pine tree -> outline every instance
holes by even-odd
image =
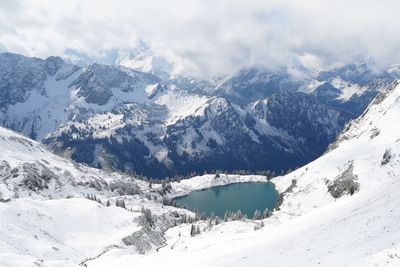
[[[192,237],[195,236],[196,232],[196,228],[194,224],[192,224],[191,227],[190,234]]]
[[[227,210],[224,215],[224,219],[223,217],[225,223],[226,222],[227,222],[229,218],[229,213]]]
[[[256,210],[253,217],[253,220],[260,220],[261,218],[261,214],[259,210]]]
[[[268,218],[270,215],[269,210],[270,209],[266,208],[263,213],[263,218]]]
[[[243,219],[243,214],[241,210],[239,209],[236,213],[236,217],[237,219],[235,220],[239,220]]]
[[[107,200],[106,205],[108,207],[111,205],[109,200]]]
[[[117,207],[126,208],[126,206],[124,200],[118,200],[117,198],[116,203],[116,205]]]
[[[187,214],[183,214],[182,217],[182,223],[187,223]]]

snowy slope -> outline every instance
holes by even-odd
[[[110,183],[126,180],[129,178],[116,173],[106,173],[102,171],[75,163],[55,155],[48,150],[45,146],[11,131],[0,127],[0,145],[1,149],[0,154],[0,198],[7,199],[11,197],[18,197],[35,195],[40,196],[62,197],[73,196],[81,196],[85,193],[114,195],[116,193],[111,193],[108,187]]]
[[[54,266],[76,266],[82,261],[87,258],[93,257],[102,252],[105,247],[120,244],[123,237],[127,236],[139,228],[135,220],[139,213],[133,213],[119,207],[105,207],[93,201],[85,199],[40,200],[24,199],[18,199],[11,202],[0,204],[0,212],[1,216],[0,227],[0,266]]]
[[[108,173],[72,162],[51,153],[45,146],[14,132],[0,127],[0,266],[76,266],[80,263],[98,256],[111,248],[118,247],[135,254],[155,250],[163,241],[162,232],[185,214],[193,216],[191,212],[170,206],[164,206],[159,191],[162,185],[155,185],[150,189],[147,182],[115,173]],[[133,234],[142,232],[142,208],[150,209],[157,226],[151,234],[159,236],[159,240],[145,234],[134,244],[127,245],[122,239]],[[117,200],[124,200],[127,209],[115,207]],[[99,202],[83,198],[89,194],[96,197]],[[107,201],[111,203],[110,207],[105,206]]]
[[[285,193],[280,209],[269,219],[265,220],[266,226],[258,231],[239,227],[237,223],[225,223],[210,230],[204,230],[200,236],[190,237],[184,235],[178,236],[179,231],[188,232],[189,228],[182,226],[167,231],[168,245],[159,252],[144,256],[129,255],[119,251],[110,251],[95,261],[89,262],[89,266],[109,266],[111,263],[118,266],[130,266],[134,264],[142,266],[153,266],[158,263],[167,266],[347,266],[400,266],[400,229],[398,223],[400,216],[398,208],[400,204],[400,168],[400,126],[396,123],[400,115],[400,85],[394,84],[376,98],[365,113],[348,127],[328,153],[311,163],[286,176],[274,180],[280,192],[285,192],[296,179],[294,186]],[[349,184],[358,186],[354,190],[346,191]]]

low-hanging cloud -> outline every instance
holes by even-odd
[[[272,68],[300,64],[308,68],[325,68],[337,64],[349,62],[360,56],[366,56],[383,65],[391,64],[400,61],[400,35],[398,31],[400,24],[400,1],[394,0],[268,0],[164,0],[112,0],[46,0],[38,1],[18,0],[12,1],[0,0],[0,41],[8,50],[32,56],[45,57],[51,55],[62,55],[66,49],[74,49],[94,56],[104,50],[116,48],[127,49],[135,47],[139,38],[148,41],[154,50],[165,55],[178,64],[181,69],[185,69],[206,75],[217,75],[226,74],[241,67],[252,65],[260,65]]]

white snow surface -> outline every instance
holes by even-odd
[[[178,91],[171,91],[163,94],[154,102],[159,105],[164,105],[168,108],[169,112],[168,117],[166,121],[166,125],[170,125],[175,123],[179,120],[189,116],[198,116],[203,114],[208,102],[209,97],[190,94]]]
[[[338,100],[347,101],[354,95],[359,95],[363,93],[367,88],[361,86],[357,84],[352,84],[348,82],[344,81],[339,77],[335,77],[331,82],[331,85],[341,91],[341,95],[337,98]]]
[[[122,238],[137,230],[138,226],[134,219],[139,215],[117,207],[105,207],[93,201],[82,198],[78,199],[44,200],[17,199],[8,203],[0,203],[0,210],[1,218],[0,223],[0,266],[76,266],[80,261],[100,254],[105,247],[120,243]]]

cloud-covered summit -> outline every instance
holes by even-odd
[[[34,56],[45,57],[51,55],[63,55],[68,48],[95,57],[110,49],[134,49],[141,39],[146,40],[155,52],[159,53],[176,63],[177,70],[184,70],[210,76],[227,74],[239,68],[251,65],[260,65],[271,68],[292,65],[301,65],[307,68],[327,68],[333,65],[349,62],[361,56],[365,56],[383,65],[391,64],[400,61],[400,54],[397,50],[400,44],[398,29],[400,25],[400,1],[356,0],[352,1],[338,0],[271,0],[267,1],[255,0],[222,0],[218,1],[204,0],[169,0],[165,1],[147,0],[115,1],[95,0],[79,1],[75,0],[55,1],[51,0],[35,1],[22,0],[10,1],[0,0],[0,40],[8,51]]]

